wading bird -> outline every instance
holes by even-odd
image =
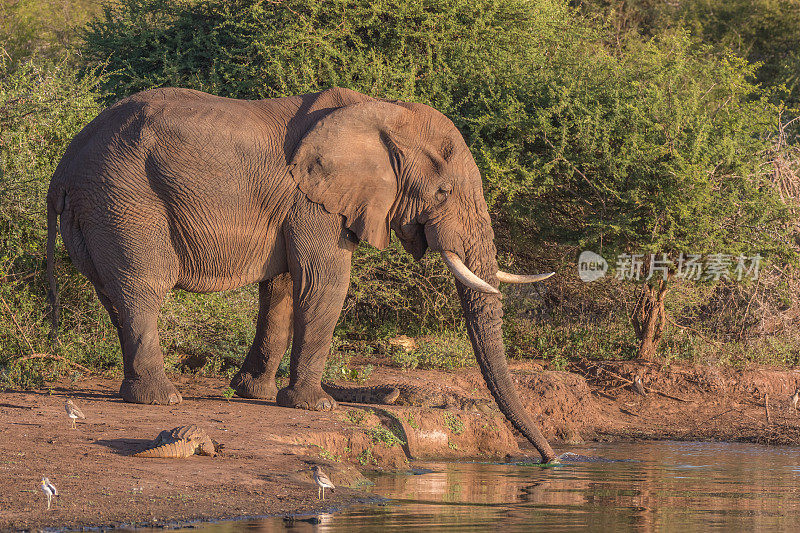
[[[318,465],[314,465],[312,469],[314,473],[314,479],[319,488],[318,489],[318,498],[320,498],[320,491],[321,493],[321,499],[324,500],[325,489],[328,488],[333,492],[335,492],[335,485],[331,482],[329,478],[324,472]]]
[[[47,509],[50,510],[51,508],[51,503],[53,496],[58,496],[58,492],[56,488],[50,481],[46,476],[42,478],[40,489],[43,491],[47,498]]]
[[[76,418],[85,419],[85,416],[79,408],[73,403],[71,399],[67,399],[65,405],[65,409],[69,418],[71,419],[72,423],[72,429],[76,428]]]

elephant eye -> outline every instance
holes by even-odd
[[[435,198],[438,202],[442,202],[447,199],[452,189],[452,184],[445,184],[440,186],[435,195]]]

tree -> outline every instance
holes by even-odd
[[[682,253],[794,256],[788,245],[790,209],[780,198],[764,163],[770,157],[772,132],[778,132],[779,110],[753,80],[755,67],[730,53],[721,57],[693,41],[686,32],[681,31],[646,40],[631,37],[617,54],[596,55],[578,83],[564,83],[549,105],[532,107],[518,138],[525,139],[529,149],[522,149],[530,162],[528,168],[540,170],[508,205],[522,225],[534,221],[557,242],[571,242],[609,254],[669,254],[673,261]],[[653,286],[644,286],[631,318],[640,341],[639,357],[651,358],[665,326],[664,303],[668,281],[652,279]],[[552,78],[568,79],[575,69],[564,72],[562,63],[554,61]]]

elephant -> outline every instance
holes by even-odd
[[[58,300],[54,269],[54,253],[58,231],[75,267],[89,279],[117,331],[122,350],[124,375],[119,393],[125,402],[174,405],[183,399],[166,375],[156,319],[167,293],[174,288],[201,293],[228,290],[259,282],[259,306],[255,339],[231,386],[240,397],[274,399],[278,405],[316,410],[332,410],[337,404],[321,387],[322,373],[350,282],[351,255],[361,241],[384,250],[393,231],[405,249],[418,261],[428,249],[439,253],[454,275],[469,337],[487,385],[504,415],[537,449],[547,463],[556,457],[520,400],[507,366],[502,336],[502,306],[499,282],[536,282],[550,275],[515,275],[498,270],[493,231],[478,168],[463,137],[453,123],[437,110],[422,104],[374,98],[348,89],[334,88],[311,94],[261,100],[230,99],[187,89],[159,88],[134,94],[105,109],[73,138],[54,172],[47,195],[47,267],[55,332],[58,327]],[[277,391],[274,374],[291,342],[289,385]]]

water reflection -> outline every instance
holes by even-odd
[[[656,531],[761,530],[796,531],[800,522],[800,499],[797,492],[800,479],[800,449],[737,444],[650,442],[590,445],[570,449],[576,453],[622,461],[616,462],[571,462],[554,469],[528,465],[465,463],[427,463],[420,466],[430,470],[422,473],[377,477],[374,492],[391,500],[387,505],[353,509],[333,515],[322,515],[311,521],[272,519],[201,526],[202,531],[298,531],[405,531],[412,527],[424,531],[529,531],[533,529],[595,531],[621,530]]]

